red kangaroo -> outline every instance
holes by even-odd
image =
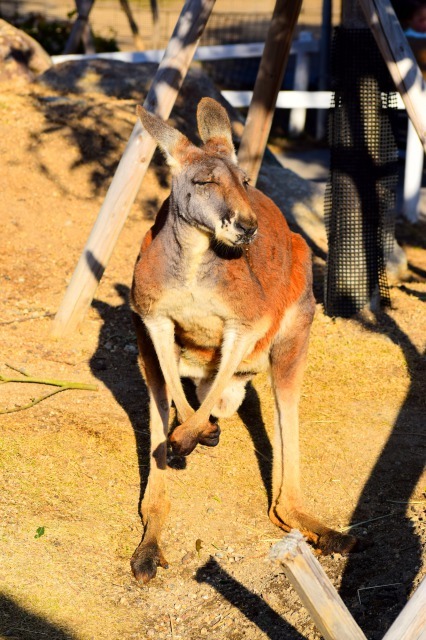
[[[142,504],[143,537],[131,560],[133,573],[139,582],[146,583],[156,575],[157,566],[168,567],[160,547],[161,530],[169,511],[166,483],[167,438],[175,454],[189,455],[198,444],[217,446],[220,430],[215,418],[231,416],[242,403],[247,382],[258,372],[270,371],[276,409],[270,520],[286,532],[296,527],[323,552],[348,552],[357,546],[357,539],[332,530],[304,511],[299,478],[299,448],[298,405],[311,325],[315,309],[310,251],[304,240],[290,230],[281,212],[270,199],[249,184],[244,172],[238,166],[232,139],[230,121],[224,108],[209,97],[199,103],[197,114],[199,132],[204,145],[197,148],[180,132],[139,106],[138,113],[143,125],[164,152],[172,171],[171,194],[161,208],[153,226],[144,239],[135,269],[132,290],[132,304],[139,345],[141,368],[149,390],[151,443],[150,472]],[[201,405],[196,411],[188,404],[180,377],[190,377],[194,382]],[[180,423],[168,436],[170,401],[175,404]]]

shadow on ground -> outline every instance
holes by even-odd
[[[204,566],[198,569],[195,579],[199,582],[203,582],[207,583],[215,589],[231,604],[242,612],[246,618],[256,625],[266,636],[272,640],[296,640],[304,638],[295,629],[278,614],[260,597],[250,591],[225,571],[214,559],[210,559]]]
[[[103,382],[110,391],[115,399],[127,414],[134,431],[140,478],[140,487],[139,508],[148,478],[150,444],[148,395],[146,387],[137,362],[137,350],[136,339],[132,321],[130,308],[128,303],[129,289],[126,285],[116,285],[116,289],[123,302],[117,306],[95,299],[92,303],[103,322],[99,335],[97,348],[90,361],[90,365],[93,375]]]
[[[0,594],[0,636],[3,638],[10,638],[14,640],[28,640],[42,638],[49,640],[78,640],[76,636],[65,629],[27,610],[6,595]]]
[[[383,312],[377,315],[375,322],[362,321],[363,326],[370,331],[383,334],[399,346],[403,352],[411,379],[409,388],[390,435],[364,487],[351,519],[353,523],[380,516],[389,516],[372,526],[373,547],[364,553],[350,557],[345,569],[340,593],[346,604],[353,603],[353,610],[365,632],[369,627],[380,628],[384,633],[404,606],[422,560],[422,547],[411,522],[406,515],[408,504],[425,467],[426,455],[424,442],[426,435],[425,401],[424,392],[426,381],[425,354],[418,350],[389,314]],[[364,591],[359,602],[357,591],[366,587],[375,587]],[[379,585],[392,585],[385,588]]]

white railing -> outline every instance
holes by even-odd
[[[331,106],[332,91],[307,91],[309,79],[309,55],[319,51],[319,42],[303,32],[292,44],[290,55],[296,56],[294,90],[279,92],[275,108],[291,109],[289,125],[291,134],[297,134],[304,130],[307,109],[327,109]],[[424,149],[410,120],[408,126],[403,193],[403,214],[411,222],[416,222],[419,218],[420,191],[423,171]],[[209,61],[244,58],[261,58],[265,43],[251,43],[247,44],[199,46],[193,59],[200,61]],[[52,56],[53,63],[57,64],[68,60],[97,59],[116,60],[129,63],[160,62],[164,54],[164,50],[150,50],[142,52],[120,52],[93,54],[77,54]],[[222,95],[234,107],[249,107],[252,95],[252,91],[239,91],[223,90]],[[398,96],[398,109],[405,109],[402,99]]]

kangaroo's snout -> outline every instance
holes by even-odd
[[[243,244],[247,244],[253,241],[256,235],[258,228],[258,224],[256,219],[247,219],[237,219],[235,222],[235,228],[238,234],[239,234],[238,241]]]

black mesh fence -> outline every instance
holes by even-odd
[[[332,50],[332,72],[334,99],[329,118],[330,174],[325,197],[325,217],[329,246],[325,286],[325,310],[328,315],[348,317],[356,313],[373,300],[379,301],[382,306],[389,305],[390,301],[386,272],[386,258],[393,251],[394,237],[394,218],[398,151],[395,139],[395,128],[397,124],[397,99],[388,70],[369,30],[351,30],[339,27],[335,32]]]
[[[235,44],[259,42],[264,43],[270,23],[272,13],[229,13],[213,12],[207,24],[200,42],[201,45]],[[252,90],[255,82],[261,58],[236,59],[220,60],[212,62],[204,62],[202,66],[214,82],[221,88],[244,90]]]

